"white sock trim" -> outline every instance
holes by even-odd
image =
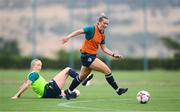
[[[78,76],[76,77],[77,81],[81,83],[82,81],[81,82]]]
[[[119,90],[119,88],[117,88],[116,91],[117,93]]]
[[[112,76],[112,75],[113,74],[106,76],[104,77],[108,78]]]
[[[72,91],[68,89],[68,91],[71,95]]]

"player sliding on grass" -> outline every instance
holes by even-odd
[[[65,90],[66,98],[69,100],[73,94],[72,94],[74,89],[90,74],[92,70],[100,71],[101,72],[105,74],[105,77],[107,81],[111,86],[117,93],[119,95],[123,94],[123,93],[127,92],[128,88],[119,88],[117,84],[113,77],[112,73],[109,67],[103,62],[98,58],[96,57],[98,49],[99,45],[100,46],[103,52],[115,58],[122,58],[122,56],[114,53],[105,46],[105,36],[104,31],[107,26],[108,26],[109,22],[108,17],[107,18],[104,14],[100,16],[97,24],[90,26],[86,26],[82,29],[77,30],[71,33],[65,37],[61,40],[63,44],[69,41],[69,39],[81,34],[85,34],[85,40],[80,50],[81,54],[81,60],[82,66],[80,72],[79,77],[74,78],[74,79],[69,87],[69,89]]]
[[[63,90],[62,90],[69,75],[70,76],[74,78],[78,75],[74,70],[68,67],[67,67],[60,72],[49,82],[48,82],[41,76],[39,72],[40,72],[42,67],[42,63],[39,59],[35,59],[31,61],[31,72],[29,73],[27,81],[21,86],[19,90],[12,98],[13,99],[15,99],[20,98],[21,94],[30,86],[31,86],[32,90],[36,93],[38,97],[43,98],[59,98],[66,97]],[[80,95],[80,92],[77,90],[76,90],[72,92],[71,98],[75,98]],[[84,80],[83,85],[87,85],[86,84],[93,76],[94,75],[90,75],[87,79]]]

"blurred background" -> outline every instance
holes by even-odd
[[[64,36],[77,29],[81,28],[86,25],[92,25],[97,22],[99,16],[103,11],[109,18],[110,22],[109,26],[106,30],[106,46],[115,52],[123,55],[126,58],[122,61],[114,60],[111,57],[105,56],[100,50],[99,57],[107,63],[113,69],[144,70],[155,69],[180,70],[180,0],[74,0],[0,0],[0,68],[18,68],[20,69],[29,68],[29,63],[31,59],[36,58],[43,60],[44,68],[50,68],[54,69],[61,68],[68,66],[78,69],[80,68],[79,51],[80,48],[84,39],[84,35],[72,39],[65,45],[60,45],[60,39]]]

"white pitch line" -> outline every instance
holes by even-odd
[[[93,102],[90,100],[88,101],[74,101],[62,103],[59,103],[58,106],[70,108],[74,108],[85,109],[91,109],[89,110],[94,109],[100,109],[98,108],[91,108],[83,106],[73,106],[73,104],[75,104],[85,102]]]
[[[100,102],[98,101],[103,102],[108,100],[104,100],[100,99],[102,100],[93,100],[79,101],[73,101],[61,103],[58,104],[58,106],[69,108],[76,108],[83,109],[94,110],[108,111],[112,110],[110,109],[104,109],[102,110],[102,108],[96,108],[94,107],[90,108],[92,107],[80,106],[74,106],[71,104],[75,104],[85,102],[96,102],[94,101],[98,102],[96,101]],[[126,101],[128,100],[132,100],[130,99],[120,99]],[[114,109],[113,111],[115,111]],[[117,100],[117,99],[116,98],[116,100]]]
[[[89,102],[103,102],[108,100],[99,99],[101,100],[92,100],[78,101],[71,101],[73,100],[62,103],[59,103],[58,106],[63,107],[70,108],[83,109],[96,111],[100,112],[101,110],[102,112],[107,111],[120,112],[121,110],[116,110],[108,109],[104,109],[95,107],[91,107],[87,106],[89,107],[83,106],[74,106],[73,104],[83,103],[84,101],[84,103]],[[122,110],[124,112],[165,112],[163,111],[148,111],[136,110],[138,111],[130,110]],[[167,99],[170,100],[180,100],[180,98],[167,98],[166,101]],[[121,99],[121,101],[128,101],[133,100],[135,99]],[[166,100],[163,98],[153,98],[153,100],[157,99],[161,99]],[[111,101],[114,100],[114,101],[118,99],[111,99]],[[174,112],[180,112],[180,111],[175,111],[171,110]]]

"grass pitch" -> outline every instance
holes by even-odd
[[[80,86],[78,88],[81,92],[81,96],[74,100],[68,101],[64,99],[41,99],[37,98],[30,88],[22,95],[20,99],[16,100],[12,100],[10,99],[17,91],[20,86],[26,79],[29,70],[0,70],[0,111],[4,111],[8,112],[13,111],[21,112],[36,111],[36,112],[40,111],[44,112],[48,111],[49,112],[58,111],[81,112],[87,111],[100,112],[142,112],[146,111],[153,112],[159,112],[168,111],[166,112],[175,111],[180,111],[180,71],[171,71],[157,70],[145,72],[143,71],[113,71],[114,77],[120,86],[129,88],[128,92],[122,96],[118,96],[110,86],[106,82],[102,73],[94,72],[95,75],[91,83],[91,85],[86,87]],[[136,99],[136,94],[141,90],[147,90],[151,96],[151,100],[146,104],[139,104]],[[54,75],[59,72],[56,70],[46,70],[41,72],[41,75],[45,77],[49,81]],[[72,79],[70,77],[65,88],[67,88],[69,84]]]

